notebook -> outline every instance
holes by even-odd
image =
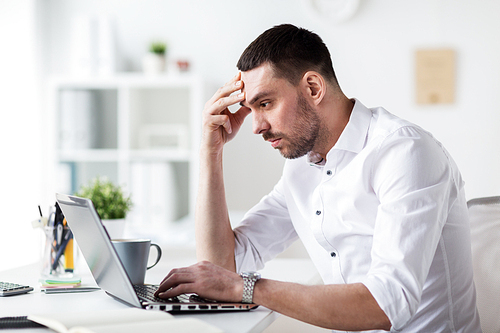
[[[157,298],[152,295],[158,286],[154,285],[132,285],[130,280],[116,252],[91,200],[84,198],[62,194],[56,194],[56,199],[68,223],[96,282],[100,288],[113,298],[132,306],[149,310],[157,310],[171,312],[197,312],[202,311],[206,312],[229,311],[246,311],[259,307],[255,304],[235,303],[229,303],[206,300],[194,294],[177,296],[177,298],[165,300]]]

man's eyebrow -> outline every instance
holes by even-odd
[[[267,96],[271,94],[271,91],[263,91],[261,92],[260,92],[252,98],[248,104],[250,106],[254,104],[259,100],[262,99]],[[244,106],[243,101],[239,103],[242,106]]]

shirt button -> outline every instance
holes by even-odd
[[[331,257],[335,258],[337,256],[336,252],[332,252],[330,253]]]
[[[332,171],[330,170],[329,170],[326,172],[328,176],[331,176],[332,175]]]
[[[321,211],[319,210],[317,210],[316,213],[316,215],[321,215]]]

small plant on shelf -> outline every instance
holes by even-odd
[[[162,56],[166,55],[167,47],[166,43],[162,42],[154,42],[152,43],[151,43],[149,51],[152,53]]]
[[[158,74],[164,72],[166,68],[166,62],[167,44],[163,42],[159,41],[158,42],[154,42],[150,44],[149,48],[149,52],[146,53],[143,59],[143,69],[145,73],[154,74]]]
[[[132,201],[130,196],[125,196],[121,187],[116,185],[105,177],[96,177],[89,182],[88,185],[83,185],[76,194],[78,196],[91,199],[98,213],[102,219],[110,220],[115,219],[124,219],[132,207]]]

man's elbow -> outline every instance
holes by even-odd
[[[380,329],[387,331],[390,331],[392,326],[392,325],[388,317],[387,317],[384,313],[383,318],[381,318],[379,330]]]

